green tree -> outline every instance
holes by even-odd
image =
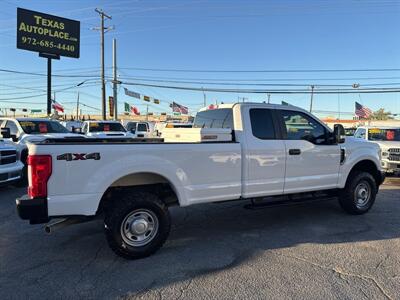
[[[374,112],[371,117],[372,120],[387,120],[394,119],[390,111],[386,111],[382,108],[380,108],[380,109]]]

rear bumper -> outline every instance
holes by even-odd
[[[17,212],[20,218],[24,220],[29,220],[30,224],[37,224],[46,223],[50,220],[48,216],[47,199],[45,198],[30,199],[27,195],[25,195],[16,199],[16,204]]]

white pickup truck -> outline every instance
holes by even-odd
[[[372,127],[364,126],[359,128],[358,127],[353,137],[357,138],[364,139],[377,144],[380,148],[382,153],[381,162],[382,169],[387,173],[400,173],[400,127],[376,126]]]
[[[1,138],[2,134],[7,135],[6,129],[1,129],[0,142],[0,186],[1,186],[13,183],[19,183],[22,175],[23,163],[19,160],[20,154],[15,146],[10,142]]]
[[[252,103],[221,105],[217,109],[201,111],[196,116],[194,128],[232,128],[232,138],[230,142],[158,143],[131,140],[95,139],[76,140],[54,139],[29,144],[29,183],[28,194],[16,200],[17,210],[20,217],[33,223],[44,223],[54,218],[66,218],[67,222],[99,216],[104,218],[105,233],[110,247],[119,255],[126,258],[141,258],[153,253],[163,245],[169,233],[171,224],[168,208],[173,205],[186,206],[202,203],[249,199],[258,201],[266,197],[287,195],[288,200],[298,199],[299,195],[317,196],[325,193],[331,197],[338,196],[341,207],[350,214],[363,214],[372,207],[379,187],[383,180],[380,163],[380,154],[378,145],[365,141],[353,139],[346,143],[342,137],[345,131],[341,125],[336,125],[333,132],[313,115],[297,107]]]

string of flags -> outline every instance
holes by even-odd
[[[155,104],[160,104],[160,100],[155,98],[132,91],[124,87],[125,95],[138,99],[148,102],[151,102]],[[188,107],[182,105],[175,102],[169,103],[169,107],[173,109],[171,110],[175,113],[188,114],[188,110],[189,111]],[[131,106],[127,103],[125,103],[125,111],[127,112],[131,112]]]
[[[31,113],[39,113],[44,112],[44,110],[38,109],[29,109],[29,110],[25,108],[0,108],[0,112],[4,112],[8,110],[12,112],[17,112],[15,111],[19,110],[23,112],[27,112],[29,111]]]
[[[128,89],[124,87],[125,95],[139,99],[140,99],[147,102],[153,102],[155,104],[160,104],[160,100],[149,96],[143,95],[142,95],[139,93],[129,90]]]

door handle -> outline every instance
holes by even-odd
[[[300,155],[301,154],[301,150],[299,149],[289,149],[289,155]]]

